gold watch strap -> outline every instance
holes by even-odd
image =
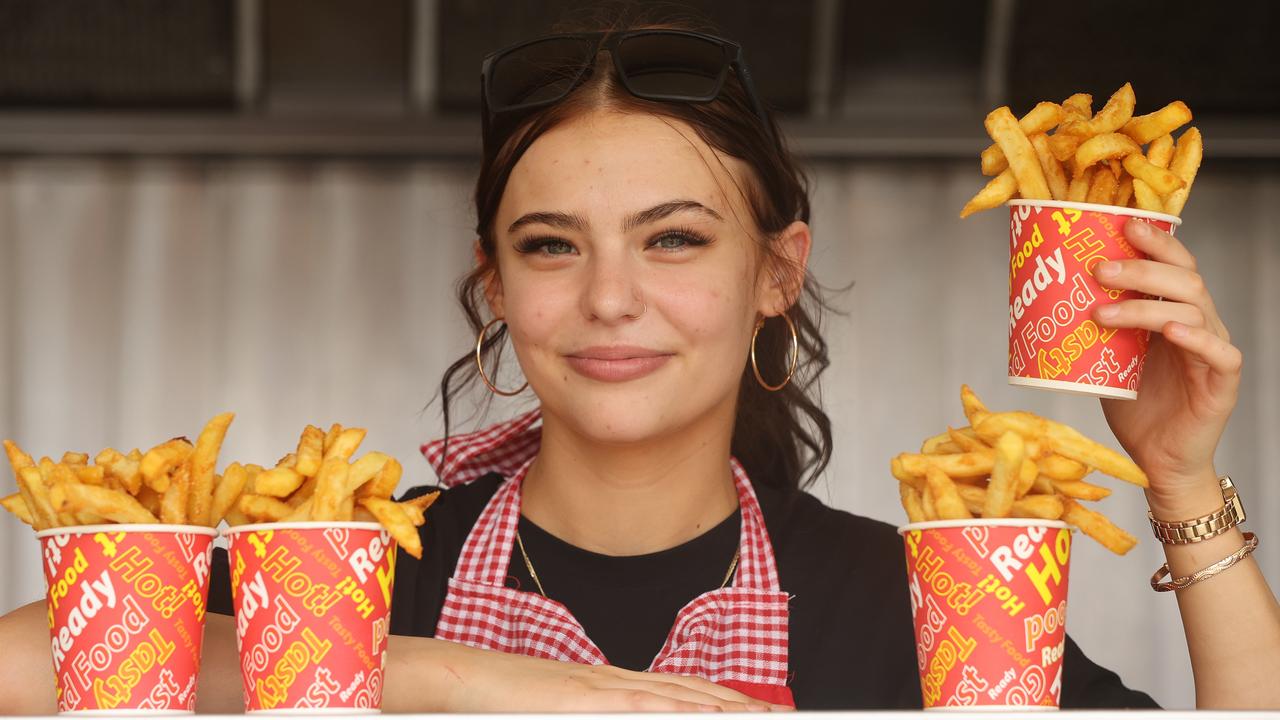
[[[1245,512],[1237,491],[1229,476],[1223,476],[1219,479],[1225,505],[1220,509],[1208,515],[1184,521],[1168,522],[1158,520],[1148,511],[1149,520],[1156,538],[1163,543],[1176,545],[1196,543],[1215,537],[1244,522],[1246,518]]]

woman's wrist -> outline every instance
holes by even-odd
[[[1179,522],[1201,518],[1221,510],[1225,504],[1222,487],[1214,470],[1209,468],[1193,476],[1174,479],[1157,477],[1151,478],[1152,486],[1146,493],[1152,516],[1155,520],[1170,523]],[[1165,544],[1164,549],[1171,574],[1176,577],[1188,575],[1205,567],[1238,550],[1244,539],[1237,527],[1203,541],[1185,544]],[[1174,492],[1156,490],[1158,488],[1178,488]]]
[[[1145,492],[1152,517],[1164,522],[1179,522],[1207,515],[1221,509],[1224,503],[1220,482],[1213,468],[1209,468],[1187,477],[1171,478],[1151,477],[1151,487]]]

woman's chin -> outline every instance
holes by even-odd
[[[592,443],[606,445],[620,445],[639,444],[658,438],[674,429],[669,415],[649,406],[638,398],[627,402],[615,398],[605,402],[594,402],[588,407],[570,407],[560,416],[571,419],[570,426],[573,433]],[[544,415],[547,410],[544,405]]]

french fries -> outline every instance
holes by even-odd
[[[960,216],[963,219],[974,213],[999,206],[1014,196],[1018,189],[1017,182],[1011,169],[1006,169],[987,183],[985,187],[967,203],[961,211]]]
[[[1172,192],[1165,205],[1166,212],[1177,215],[1181,213],[1201,163],[1203,154],[1203,145],[1201,135],[1197,128],[1189,129],[1179,138],[1169,167],[1184,183],[1183,187]]]
[[[1086,137],[1115,132],[1122,128],[1132,117],[1136,102],[1134,91],[1128,82],[1116,91],[1101,110],[1089,120],[1078,119],[1070,121],[1063,125],[1062,129],[1065,133],[1079,137]]]
[[[900,495],[901,501],[911,523],[924,522],[929,519],[924,509],[922,497],[918,491],[908,483],[902,482],[900,485]]]
[[[1019,126],[1024,134],[1029,137],[1042,136],[1046,132],[1059,124],[1063,116],[1063,110],[1061,106],[1050,102],[1041,102],[1018,121]],[[991,176],[998,174],[1009,166],[1006,156],[998,144],[993,144],[981,153],[981,157],[983,174]]]
[[[234,464],[228,467],[223,480],[229,489],[222,497],[215,493],[211,515],[225,514],[226,521],[232,526],[254,523],[375,521],[381,523],[403,549],[414,557],[420,557],[422,550],[418,529],[425,521],[425,510],[439,494],[433,493],[400,503],[390,500],[402,476],[402,467],[396,459],[380,452],[372,451],[352,460],[366,436],[366,430],[334,424],[327,433],[312,425],[305,426],[295,451],[281,458],[273,468]]]
[[[1075,153],[1074,158],[1075,162],[1073,175],[1078,178],[1085,169],[1107,160],[1122,158],[1132,154],[1141,154],[1141,147],[1127,136],[1115,132],[1093,136],[1080,144]]]
[[[1049,145],[1048,136],[1043,133],[1039,133],[1030,137],[1031,141],[1039,160],[1051,193],[1054,198],[1061,198],[1066,197],[1069,187],[1069,180],[1062,163],[1053,154]]]
[[[230,412],[214,416],[204,427],[195,446],[184,438],[174,438],[143,452],[135,449],[126,454],[109,447],[93,456],[79,452],[65,452],[58,463],[44,457],[38,465],[12,440],[3,443],[18,482],[19,492],[15,499],[5,498],[4,508],[37,530],[105,523],[161,523],[214,527],[222,518],[212,516],[213,500],[224,482],[214,472],[225,434],[235,416]]]
[[[404,472],[399,462],[382,452],[370,452],[352,461],[367,431],[334,424],[328,433],[308,424],[296,448],[270,468],[233,462],[220,475],[215,472],[220,451],[234,414],[225,412],[208,421],[194,445],[184,438],[168,440],[143,453],[136,449],[126,454],[110,447],[93,456],[78,452],[66,452],[59,463],[43,457],[39,463],[9,439],[3,444],[18,483],[18,492],[0,499],[0,506],[36,530],[105,523],[159,523],[215,527],[225,520],[231,526],[253,523],[292,521],[344,522],[357,519],[380,522],[406,551],[418,558],[423,552],[417,529],[425,522],[425,511],[439,494],[433,493],[400,503],[390,500]]]
[[[360,505],[371,512],[396,540],[397,544],[412,556],[421,558],[422,549],[419,533],[413,520],[401,505],[389,500],[371,497],[360,499]]]
[[[1147,115],[1132,117],[1120,130],[1140,144],[1147,144],[1163,136],[1167,136],[1174,130],[1192,121],[1192,113],[1183,101],[1175,101],[1157,111]]]
[[[1023,198],[1048,200],[1052,197],[1036,152],[1029,139],[1008,107],[1000,107],[988,114],[984,124],[988,133],[1003,152],[1017,182],[1019,192]]]
[[[1127,457],[1086,437],[1069,426],[1026,412],[991,412],[967,385],[961,387],[962,406],[971,426],[951,429],[927,439],[919,453],[902,453],[891,459],[890,471],[898,481],[901,502],[910,522],[1016,517],[1061,520],[1072,525],[1117,554],[1124,554],[1136,544],[1136,539],[1102,515],[1081,505],[1080,501],[1097,501],[1111,494],[1110,490],[1082,479],[1095,469],[1144,488],[1148,485],[1145,473]]]
[[[1077,92],[1059,104],[1042,102],[1018,120],[1007,106],[995,109],[985,118],[984,125],[994,143],[981,153],[981,172],[993,179],[961,208],[961,218],[1001,205],[1012,198],[1081,202],[1136,208],[1180,216],[1204,153],[1200,132],[1194,126],[1183,132],[1175,147],[1173,133],[1192,121],[1192,111],[1180,100],[1146,115],[1134,116],[1135,95],[1129,82],[1116,91],[1102,109],[1092,114],[1092,96]]]
[[[232,413],[225,413],[216,417],[207,424],[198,437],[189,466],[190,483],[187,501],[187,520],[192,524],[211,526],[210,521],[210,513],[217,459],[228,428],[233,418]]]
[[[1025,453],[1025,444],[1021,436],[1012,432],[1005,432],[995,444],[995,461],[992,468],[982,515],[987,518],[1009,517],[1015,497]]]

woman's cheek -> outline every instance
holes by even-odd
[[[663,298],[664,314],[672,320],[691,341],[714,342],[720,337],[737,335],[741,330],[743,310],[747,302],[746,298],[738,297],[733,285],[719,285],[704,282],[696,286],[687,285],[663,288],[658,296]]]

